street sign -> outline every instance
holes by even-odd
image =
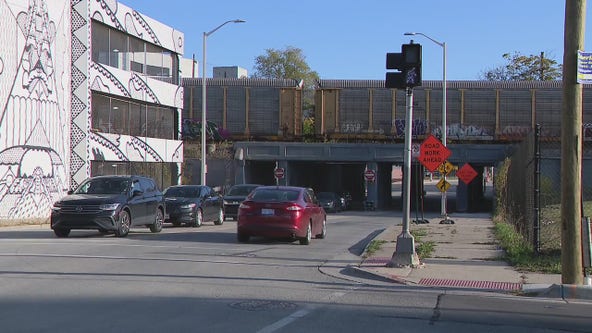
[[[431,172],[434,172],[441,164],[445,162],[447,158],[451,155],[451,151],[445,146],[435,137],[432,134],[425,139],[421,145],[420,150],[419,162]]]
[[[373,182],[375,181],[376,175],[374,171],[375,170],[370,169],[366,169],[364,173],[364,177],[366,181]]]
[[[451,184],[442,178],[441,178],[439,182],[436,185],[436,186],[441,192],[445,192],[450,188]]]
[[[438,167],[438,172],[443,175],[449,175],[452,170],[454,170],[454,165],[451,163],[447,161],[446,161]]]
[[[284,168],[275,168],[274,170],[274,174],[275,178],[280,179],[284,178],[285,172]]]
[[[457,177],[466,184],[468,185],[477,175],[477,173],[474,169],[469,163],[465,163],[456,173]]]
[[[419,158],[420,154],[421,147],[420,143],[412,143],[411,149],[412,157],[413,158]]]

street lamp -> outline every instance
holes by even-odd
[[[206,185],[207,164],[206,161],[206,100],[207,96],[206,91],[206,44],[207,37],[214,33],[223,26],[229,23],[242,23],[247,22],[240,19],[236,19],[227,21],[221,24],[212,30],[208,32],[203,32],[203,48],[202,71],[202,117],[201,140],[201,184]]]
[[[447,144],[446,140],[447,135],[446,114],[447,96],[446,91],[446,50],[447,50],[445,42],[440,42],[423,33],[419,32],[407,32],[403,35],[409,36],[420,35],[425,37],[443,48],[443,63],[442,86],[442,95],[443,93],[442,102],[442,143],[445,147]],[[445,222],[448,219],[446,207],[446,191],[442,191],[441,208],[441,215],[445,218]],[[446,173],[443,176],[444,181],[446,181]]]

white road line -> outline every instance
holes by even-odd
[[[305,309],[297,311],[282,319],[256,332],[259,333],[270,333],[275,332],[286,326],[296,320],[304,317],[310,313],[314,309],[312,308],[308,309]]]
[[[288,325],[293,322],[306,316],[316,309],[320,307],[319,305],[312,305],[305,309],[299,310],[261,329],[256,333],[272,333],[277,331]],[[344,292],[335,292],[323,298],[328,300],[331,299],[336,299],[342,297],[348,293]],[[358,289],[358,287],[351,287],[350,290]]]

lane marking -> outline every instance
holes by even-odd
[[[257,331],[257,333],[272,333],[278,331],[288,325],[297,320],[303,318],[318,308],[320,308],[320,305],[311,305],[305,309],[299,310]],[[335,300],[344,296],[348,293],[344,291],[334,292],[330,294],[322,299],[329,300]],[[361,287],[352,287],[348,290],[353,291],[358,289]]]

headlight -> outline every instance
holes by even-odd
[[[185,209],[189,208],[193,208],[197,205],[195,203],[191,203],[189,204],[181,205],[180,208]]]
[[[99,206],[100,209],[103,210],[109,211],[116,210],[119,206],[121,204],[117,203],[114,203],[110,204],[104,204]]]

